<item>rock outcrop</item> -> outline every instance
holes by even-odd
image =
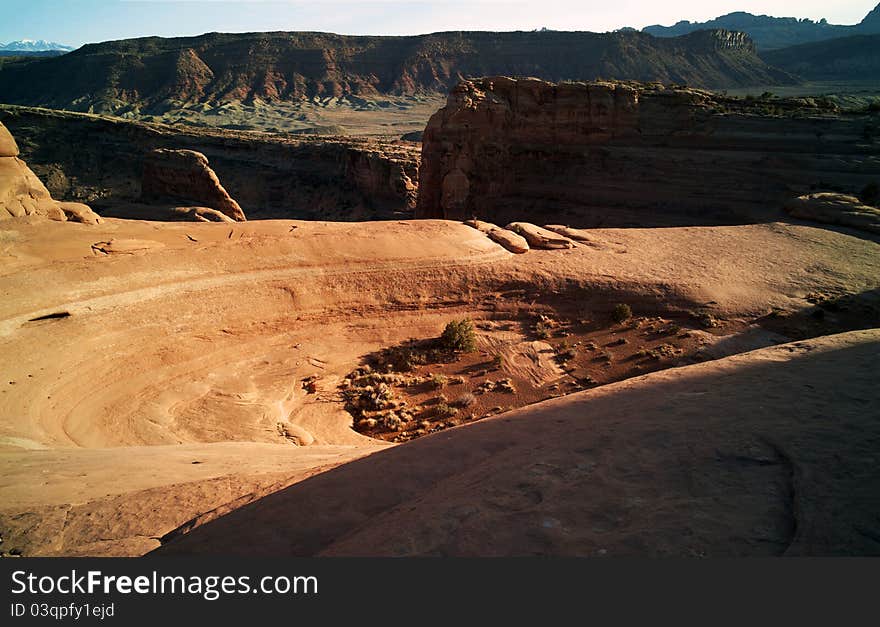
[[[186,221],[191,222],[221,222],[232,223],[237,222],[220,211],[208,207],[194,206],[171,206],[159,204],[129,203],[124,203],[112,207],[104,211],[105,217],[138,220],[172,222]]]
[[[549,230],[527,222],[514,222],[507,225],[506,229],[518,234],[524,238],[532,248],[547,249],[566,249],[575,247],[575,244],[568,238]]]
[[[544,225],[545,229],[553,232],[575,241],[588,244],[596,244],[597,240],[596,236],[589,233],[588,231],[580,229],[574,229],[564,225],[552,225]]]
[[[541,80],[495,77],[463,81],[451,92],[446,106],[431,117],[424,134],[417,217],[461,220],[474,217],[501,224],[515,220],[565,224],[575,227],[616,226],[657,226],[683,224],[727,224],[779,218],[785,200],[818,189],[859,190],[880,175],[880,136],[875,115],[840,113],[832,106],[806,99],[738,99],[689,88],[667,88],[654,84],[607,82],[553,84]]]
[[[474,228],[485,234],[491,239],[509,251],[516,254],[522,254],[527,252],[531,249],[526,239],[520,235],[512,231],[500,227],[494,224],[478,220],[466,220],[465,224]]]
[[[870,206],[863,203],[856,197],[837,193],[816,193],[795,198],[786,203],[785,209],[793,216],[803,219],[851,227],[880,234],[880,208]]]
[[[214,171],[210,168],[207,157],[199,152],[188,150],[158,149],[151,152],[145,160],[142,184],[142,195],[144,199],[152,201],[166,199],[179,200],[193,202],[215,210],[237,221],[245,221],[246,217],[240,206],[226,191]]]
[[[187,148],[204,154],[230,196],[247,209],[248,219],[368,220],[411,217],[417,193],[420,145],[371,139],[326,137],[319,140],[248,133],[213,128],[175,127],[73,113],[0,105],[0,118],[22,141],[24,157],[53,194],[86,202],[108,217],[133,217],[136,208],[140,219],[158,220],[181,219],[167,213],[173,207],[205,204],[189,200],[149,201],[155,212],[149,213],[141,197],[141,184],[146,156],[157,148]]]
[[[2,123],[0,123],[0,219],[36,215],[59,221],[68,220],[91,224],[100,223],[100,217],[84,204],[72,202],[61,202],[53,199],[47,189],[39,179],[18,156],[19,150],[14,138]]]

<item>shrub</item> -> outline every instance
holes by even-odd
[[[477,400],[474,394],[470,393],[466,393],[454,400],[451,404],[454,407],[458,407],[462,408],[469,407],[475,404]]]
[[[445,403],[441,403],[435,406],[433,413],[436,418],[449,418],[457,414],[458,410],[452,407]]]
[[[390,348],[385,351],[383,356],[395,370],[407,372],[413,370],[415,366],[426,364],[426,358],[425,354],[416,350],[410,346],[398,346]]]
[[[550,330],[547,324],[543,321],[538,321],[535,325],[535,335],[540,339],[547,339],[551,336]]]
[[[503,357],[501,354],[497,354],[493,357],[492,361],[492,365],[495,369],[499,369],[503,367],[503,361],[504,363]]]
[[[447,350],[455,352],[469,352],[476,349],[476,335],[474,326],[472,321],[467,319],[456,321],[452,321],[447,324],[441,336],[441,344]]]
[[[612,319],[618,323],[622,323],[632,317],[632,311],[629,305],[621,303],[615,306],[612,312]]]
[[[440,389],[446,386],[448,382],[448,378],[442,374],[432,374],[430,378],[430,385],[436,389]]]

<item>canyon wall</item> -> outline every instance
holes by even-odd
[[[424,134],[417,218],[480,219],[503,224],[509,221],[560,222],[575,226],[635,226],[733,223],[775,219],[788,199],[817,190],[855,193],[880,177],[880,115],[839,113],[828,105],[808,99],[741,100],[685,88],[668,88],[655,84],[607,82],[553,84],[536,79],[494,77],[461,82],[449,95],[447,105],[431,118]]]
[[[549,80],[612,78],[671,82],[719,88],[754,85],[791,84],[799,79],[768,65],[757,55],[752,40],[742,34],[718,29],[697,32],[674,38],[658,38],[639,32],[600,33],[552,31],[516,32],[447,32],[413,36],[349,36],[315,32],[211,33],[194,37],[168,38],[151,37],[88,44],[64,56],[0,70],[0,93],[5,103],[120,115],[163,111],[183,103],[278,102],[318,101],[330,98],[406,96],[428,93],[445,93],[462,78],[498,74],[537,76]]]
[[[89,203],[103,216],[124,215],[126,206],[141,202],[141,182],[146,156],[155,149],[189,149],[204,154],[230,196],[246,209],[249,219],[286,218],[340,220],[380,219],[411,215],[415,204],[419,157],[417,144],[341,138],[297,139],[226,130],[173,127],[89,115],[13,106],[0,106],[0,120],[15,134],[24,157],[56,198]]]

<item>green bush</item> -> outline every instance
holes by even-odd
[[[540,339],[547,339],[551,337],[550,327],[543,321],[538,321],[535,325],[535,335]]]
[[[441,345],[447,350],[455,352],[470,352],[476,350],[476,335],[474,326],[472,321],[467,319],[456,321],[452,321],[447,324],[441,336]]]
[[[454,416],[458,413],[458,409],[451,407],[445,403],[440,403],[434,407],[433,412],[434,417],[439,419],[450,418]]]
[[[612,319],[618,323],[622,323],[632,317],[632,311],[629,305],[621,303],[615,306],[612,312]]]
[[[437,373],[431,375],[430,380],[431,386],[436,389],[441,389],[445,387],[448,383],[448,378],[442,374]]]

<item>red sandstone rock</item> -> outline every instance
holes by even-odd
[[[543,249],[564,249],[576,247],[573,241],[567,238],[554,232],[526,222],[514,222],[506,226],[507,229],[520,235],[528,242],[531,247]]]
[[[216,210],[237,221],[245,221],[246,217],[242,209],[223,187],[214,171],[209,167],[208,160],[203,154],[189,150],[157,149],[148,154],[145,160],[142,183],[142,195],[145,200],[155,200],[170,199],[192,202]]]
[[[509,251],[516,254],[522,254],[529,251],[529,244],[525,238],[512,231],[499,227],[494,224],[477,220],[466,220],[465,224],[484,233],[491,239]]]
[[[822,183],[856,191],[880,176],[880,163],[863,141],[873,124],[869,115],[841,114],[802,99],[742,100],[687,88],[667,88],[657,84],[599,82],[554,84],[536,79],[494,77],[462,81],[450,94],[446,106],[431,117],[424,134],[416,217],[462,220],[473,216],[500,224],[519,219],[541,224],[561,222],[577,228],[601,226],[664,226],[680,224],[714,224],[782,218],[779,208],[797,191]]]
[[[86,205],[79,203],[58,202],[52,198],[49,192],[39,179],[18,156],[19,152],[16,142],[4,125],[0,122],[0,220],[9,218],[35,215],[58,221],[69,220],[92,224],[100,223],[101,219]]]

